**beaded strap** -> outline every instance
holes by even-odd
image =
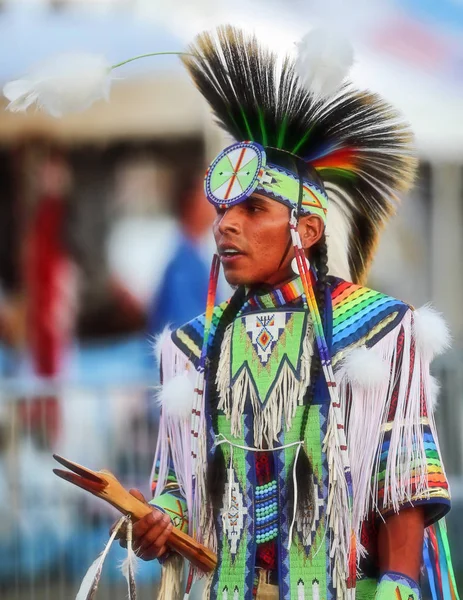
[[[255,491],[256,535],[256,540],[257,544],[267,542],[277,537],[278,533],[278,511],[277,484],[276,480],[273,480],[266,484],[256,487]]]

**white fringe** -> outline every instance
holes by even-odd
[[[167,480],[169,465],[169,457],[172,456],[172,460],[180,490],[187,502],[188,510],[192,510],[191,486],[190,455],[191,448],[190,429],[191,410],[186,415],[185,400],[181,400],[182,410],[176,410],[172,406],[175,402],[175,398],[171,395],[180,388],[188,391],[194,387],[196,372],[192,364],[188,359],[175,345],[169,337],[165,339],[161,350],[162,358],[163,388],[167,388],[168,392],[166,396],[161,390],[157,397],[162,401],[168,399],[162,406],[156,450],[151,476],[152,481],[157,461],[159,461],[157,482],[155,496],[163,493]],[[177,386],[178,378],[182,378],[182,386]]]
[[[305,393],[310,381],[310,370],[313,351],[313,333],[312,324],[308,322],[306,334],[304,338],[301,360],[301,372],[299,381],[295,376],[288,364],[284,364],[264,408],[247,369],[243,369],[238,378],[232,386],[230,381],[231,341],[233,330],[233,323],[226,328],[221,348],[221,353],[217,373],[217,382],[219,397],[218,409],[224,411],[227,418],[231,420],[231,434],[238,437],[241,433],[241,423],[246,401],[250,399],[254,417],[254,442],[257,447],[261,447],[264,441],[271,449],[274,442],[278,442],[278,438],[284,423],[289,431],[298,405],[302,405]]]
[[[416,344],[415,363],[409,381],[411,344],[414,339],[414,314],[409,310],[400,323],[374,346],[374,350],[389,367],[392,374],[399,367],[398,377],[400,382],[395,418],[393,424],[384,482],[385,494],[380,506],[374,505],[377,494],[377,478],[380,458],[377,451],[383,443],[392,397],[390,379],[379,378],[369,386],[350,377],[346,365],[342,364],[336,374],[336,378],[348,432],[348,444],[352,474],[354,495],[353,506],[353,526],[359,543],[362,523],[372,509],[382,510],[391,507],[398,513],[400,504],[412,500],[411,472],[414,467],[417,471],[418,483],[413,496],[428,497],[426,456],[423,441],[423,423],[421,417],[421,380],[423,384],[431,431],[436,432],[432,411],[433,384],[429,372],[429,354],[420,352],[420,347]],[[398,366],[397,341],[402,326],[404,330],[404,344],[401,364]],[[350,414],[345,411],[349,398],[352,398]]]
[[[157,600],[179,600],[183,597],[184,583],[184,558],[178,554],[173,554],[167,558],[166,558],[162,566],[161,579],[161,586],[157,596]]]
[[[192,410],[194,398],[194,389],[198,384],[198,374],[192,362],[175,346],[170,337],[165,339],[161,350],[163,379],[163,389],[159,395],[162,407],[157,444],[151,479],[153,479],[156,464],[159,460],[157,483],[155,491],[155,498],[165,491],[169,465],[169,457],[171,456],[180,492],[186,501],[191,535],[193,523],[198,525],[197,539],[216,552],[217,546],[216,532],[208,503],[199,500],[206,498],[205,466],[206,462],[206,436],[200,433],[204,431],[204,410],[201,411],[197,452],[198,456],[196,474],[193,473],[192,448]],[[157,598],[167,600],[173,598],[183,590],[182,577],[184,568],[178,565],[174,557],[169,557],[164,564],[161,576],[161,592]],[[195,501],[193,501],[193,475],[196,475],[196,486]],[[196,578],[202,575],[199,570],[195,570]]]

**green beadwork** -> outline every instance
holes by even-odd
[[[242,317],[236,320],[233,326],[231,371],[232,381],[236,378],[243,367],[247,369],[254,383],[261,402],[265,403],[270,393],[283,360],[288,361],[294,371],[299,371],[300,364],[301,349],[303,338],[306,332],[306,321],[307,317],[305,312],[301,311],[292,313],[284,329],[276,342],[267,362],[263,362],[259,355],[257,345],[253,343],[247,329],[246,317]]]

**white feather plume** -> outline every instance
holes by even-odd
[[[123,523],[126,521],[127,517],[123,515],[117,523],[110,538],[103,551],[92,564],[85,575],[75,600],[92,600],[95,596],[98,586],[104,562],[114,540]]]
[[[349,352],[343,360],[343,366],[346,372],[347,377],[351,382],[356,383],[367,388],[370,388],[381,384],[388,380],[389,376],[389,368],[387,364],[379,354],[373,349],[367,349],[364,345]]]
[[[335,200],[331,200],[327,215],[326,234],[326,238],[328,254],[328,266],[329,274],[343,279],[347,281],[352,281],[352,276],[349,266],[349,242],[350,226],[349,219],[347,215]]]
[[[167,340],[170,339],[171,334],[172,330],[167,325],[160,334],[155,337],[153,346],[154,354],[156,360],[156,364],[159,366],[161,362],[161,355],[162,349]]]
[[[324,29],[315,29],[306,34],[297,45],[298,51],[295,63],[296,71],[305,87],[308,91],[321,98],[329,97],[338,91],[347,75],[354,61],[353,48],[349,41],[339,33]]]
[[[194,386],[189,376],[189,372],[185,370],[182,374],[177,375],[165,383],[161,388],[158,394],[158,401],[165,415],[172,418],[183,419],[190,419],[194,400]]]
[[[425,360],[431,361],[437,355],[442,353],[451,346],[451,338],[449,329],[441,314],[428,304],[413,312],[414,318],[414,331],[417,350],[421,353]]]

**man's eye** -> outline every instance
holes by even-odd
[[[225,214],[226,210],[225,208],[215,207],[216,211],[216,214],[219,216],[223,216]]]
[[[247,207],[247,211],[251,213],[255,213],[260,211],[261,209],[261,207],[257,205],[252,204],[248,204]]]

